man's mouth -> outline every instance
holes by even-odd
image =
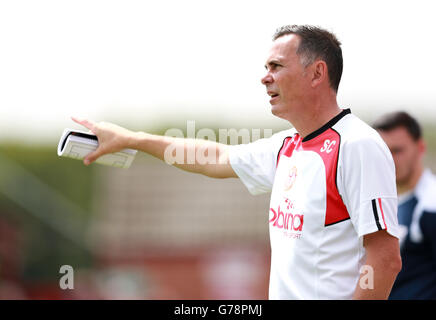
[[[278,93],[270,91],[268,91],[267,94],[271,97],[270,102],[271,103],[275,102],[278,99],[279,95]]]

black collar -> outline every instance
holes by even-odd
[[[316,137],[325,131],[330,128],[334,125],[347,114],[351,114],[351,110],[348,108],[349,109],[345,109],[340,113],[330,120],[320,128],[308,135],[301,141],[304,142],[305,142],[312,139]]]

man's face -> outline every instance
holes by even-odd
[[[297,35],[291,34],[280,37],[274,41],[269,53],[265,66],[267,73],[260,81],[266,86],[267,94],[271,97],[270,102],[273,114],[282,118],[289,120],[303,110],[304,106],[304,96],[310,89],[310,81],[304,67],[300,61],[300,57],[296,54],[300,40]]]
[[[423,143],[422,139],[415,141],[404,127],[399,127],[388,131],[379,131],[379,133],[389,148],[392,154],[396,169],[396,177],[398,185],[407,185],[414,173],[419,167],[425,149]]]

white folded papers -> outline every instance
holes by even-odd
[[[68,157],[79,160],[83,160],[86,155],[97,149],[98,145],[98,141],[97,136],[91,133],[73,129],[65,129],[60,139],[57,152],[58,156]],[[118,152],[104,155],[98,158],[95,162],[100,164],[127,169],[129,168],[138,150],[129,149],[125,149]]]

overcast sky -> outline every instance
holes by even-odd
[[[236,1],[129,1],[65,0],[41,1],[0,0],[0,141],[11,137],[27,141],[58,139],[64,127],[79,128],[68,118],[73,115],[115,122],[144,130],[151,129],[171,119],[208,120],[231,125],[239,122],[248,126],[252,123],[282,124],[271,115],[267,96],[260,80],[264,73],[264,63],[274,29],[285,24],[315,24],[334,32],[343,44],[344,71],[338,97],[341,107],[350,107],[356,115],[371,118],[385,111],[401,108],[414,112],[419,118],[436,120],[435,60],[436,52],[434,37],[436,26],[432,1]]]

